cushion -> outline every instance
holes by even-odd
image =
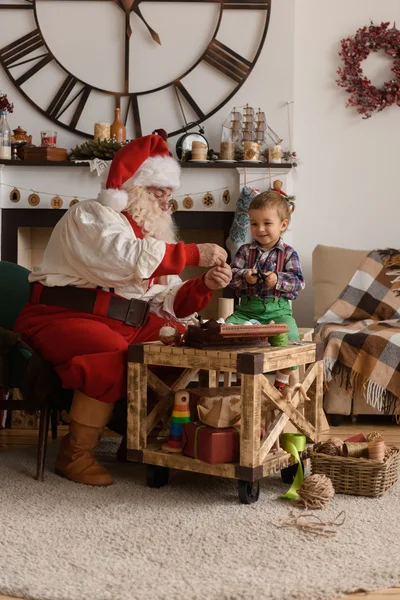
[[[312,259],[312,275],[314,302],[314,324],[326,312],[335,301],[348,283],[362,261],[369,251],[365,250],[357,250],[347,249],[322,245],[317,245],[313,252]]]
[[[25,304],[29,301],[30,293],[30,285],[28,279],[30,271],[19,265],[5,261],[0,261],[0,327],[9,330],[13,329],[15,321]]]

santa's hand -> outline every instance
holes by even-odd
[[[225,263],[211,269],[205,274],[204,278],[204,282],[207,287],[211,290],[216,290],[225,288],[230,282],[232,278],[232,272],[230,266]]]
[[[227,252],[221,247],[216,244],[210,243],[197,244],[200,255],[199,266],[206,267],[210,267],[226,263],[227,257]]]
[[[277,274],[274,272],[269,272],[265,273],[265,279],[264,283],[267,289],[273,288],[276,286],[278,279]]]
[[[257,270],[255,269],[251,269],[247,271],[245,277],[247,283],[251,285],[253,285],[257,283],[258,279]]]

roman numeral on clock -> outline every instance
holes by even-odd
[[[79,101],[70,122],[70,127],[76,128],[87,101],[92,90],[92,86],[80,84],[82,83],[71,75],[68,75],[54,97],[45,113],[52,119],[59,119],[66,110],[79,98]]]
[[[268,10],[270,6],[270,0],[229,0],[226,2],[224,2],[224,9],[243,9]]]
[[[6,1],[8,0],[0,0],[0,9],[32,9],[33,7],[33,0],[24,0],[24,4],[11,4]]]
[[[30,33],[22,37],[10,44],[0,50],[0,62],[6,69],[12,69],[18,66],[35,61],[34,65],[16,79],[15,82],[19,87],[54,59],[52,54],[48,51],[40,32],[38,28]],[[43,54],[36,54],[36,50],[43,50]]]
[[[130,94],[129,98],[129,102],[126,109],[124,123],[126,127],[128,120],[131,111],[132,113],[133,125],[134,129],[135,137],[142,137],[142,128],[140,116],[138,98],[137,94]],[[120,100],[118,97],[116,104],[117,109],[120,105]]]
[[[199,119],[204,119],[205,117],[204,113],[184,86],[181,81],[177,80],[174,83],[175,90],[179,101],[178,90],[197,115]]]
[[[203,60],[218,70],[238,83],[241,83],[247,76],[249,74],[252,63],[247,60],[222,43],[215,39],[210,44],[203,56]]]

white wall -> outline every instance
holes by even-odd
[[[392,106],[364,121],[353,108],[346,108],[346,93],[335,84],[336,71],[341,62],[339,55],[341,39],[354,34],[358,28],[371,22],[394,21],[400,26],[400,4],[397,0],[295,0],[295,146],[301,161],[296,176],[297,209],[294,218],[294,244],[302,259],[308,286],[295,303],[295,313],[302,324],[312,324],[311,252],[318,243],[349,248],[370,249],[392,246],[399,247],[400,229],[400,196],[397,179],[400,167],[400,107]],[[365,63],[365,73],[378,83],[389,79],[390,62],[372,55]]]

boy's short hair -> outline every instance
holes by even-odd
[[[248,210],[269,208],[276,209],[279,216],[282,221],[286,219],[290,222],[292,213],[293,213],[295,206],[293,202],[287,199],[279,193],[275,191],[266,191],[268,192],[263,192],[254,197],[250,203]]]

